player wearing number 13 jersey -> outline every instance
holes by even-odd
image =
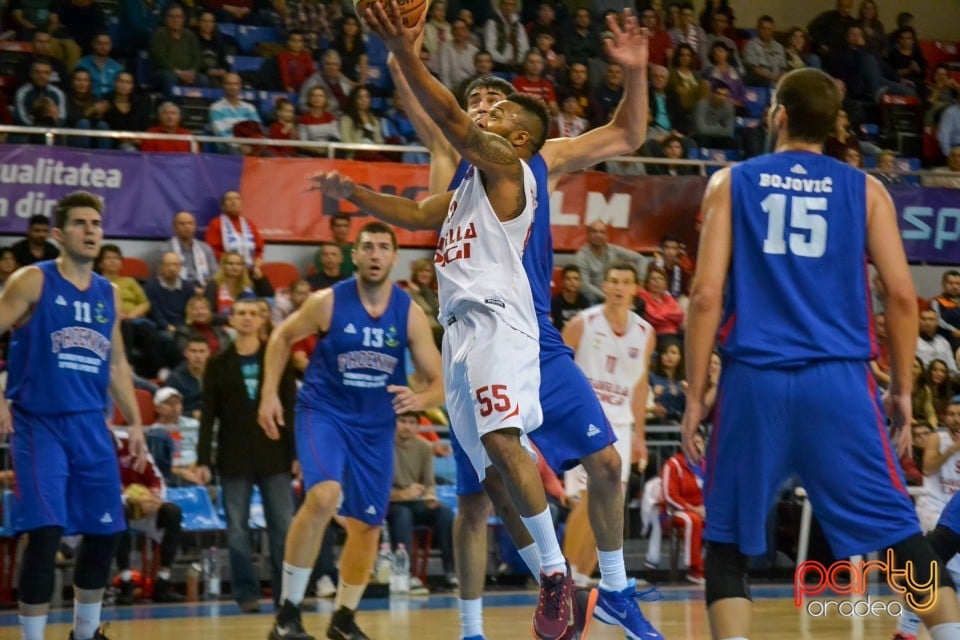
[[[909,447],[911,369],[918,328],[916,298],[889,195],[876,179],[822,155],[821,146],[841,106],[834,80],[820,71],[805,69],[786,74],[776,89],[768,123],[777,151],[714,174],[707,188],[697,270],[692,288],[686,345],[688,393],[682,428],[685,452],[694,462],[700,457],[691,440],[701,419],[710,355],[716,338],[724,361],[716,402],[719,415],[708,446],[705,487],[707,557],[705,562],[706,594],[714,638],[748,638],[751,603],[746,585],[746,557],[765,552],[764,517],[784,478],[798,474],[836,557],[842,558],[892,547],[898,570],[908,563],[919,584],[939,580],[936,603],[915,592],[928,608],[919,614],[934,623],[933,638],[957,638],[960,615],[950,579],[923,538],[885,425],[884,412],[868,362],[876,353],[866,263],[872,260],[888,293],[887,311],[893,372],[891,387],[894,430],[900,447]]]

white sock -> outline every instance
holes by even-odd
[[[461,626],[461,637],[464,638],[483,635],[482,602],[482,597],[476,599],[466,600],[460,599],[458,602]]]
[[[169,581],[171,576],[171,570],[158,570],[157,575],[157,579],[162,580]]]
[[[930,628],[929,630],[932,640],[956,640],[960,639],[960,623],[944,623]]]
[[[335,611],[340,609],[341,607],[345,607],[354,612],[358,607],[367,584],[357,585],[348,585],[341,577],[335,599]]]
[[[283,561],[281,591],[280,602],[287,600],[295,606],[299,606],[303,601],[308,583],[312,572],[312,568],[306,568],[298,567]]]
[[[131,570],[128,569],[126,570],[121,571],[120,577],[122,581],[130,581],[132,578],[132,574]]]
[[[541,569],[545,574],[549,575],[558,571],[566,571],[566,563],[557,539],[549,508],[545,508],[543,512],[531,517],[521,517],[524,524],[533,537],[540,552]]]
[[[918,615],[904,607],[898,620],[897,629],[899,631],[906,635],[917,635],[921,622],[921,621]]]
[[[540,564],[540,553],[535,542],[518,550],[521,557],[529,570],[535,579],[539,580]]]
[[[599,567],[601,574],[600,588],[609,591],[619,592],[626,588],[628,584],[625,568],[623,552],[622,548],[612,551],[602,551],[598,549],[598,557]]]
[[[38,616],[19,616],[19,621],[21,626],[22,640],[44,640],[44,632],[48,616],[46,614]]]
[[[74,604],[74,640],[91,640],[98,628],[100,623],[100,616],[102,605],[102,601],[91,603],[81,603],[75,599]]]

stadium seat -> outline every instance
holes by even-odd
[[[0,41],[0,75],[11,76],[15,75],[24,61],[28,59],[32,52],[32,45],[28,42]]]
[[[385,66],[389,52],[386,46],[380,38],[371,33],[364,33],[363,37],[368,58],[368,65],[380,65]]]
[[[135,396],[140,411],[141,421],[143,425],[152,425],[156,420],[156,412],[153,401],[153,395],[148,391],[144,389],[134,388]],[[114,408],[113,424],[116,426],[126,426],[128,423],[117,405],[115,403]]]
[[[554,265],[551,281],[551,296],[554,296],[560,293],[562,287],[563,271],[563,267]]]
[[[951,41],[919,40],[917,43],[927,63],[928,77],[932,77],[933,72],[938,64],[954,62],[960,60],[960,48],[959,43]]]
[[[151,279],[151,272],[147,263],[141,258],[124,256],[122,260],[122,266],[120,272],[120,276],[131,277],[140,281],[145,281]]]
[[[167,489],[166,500],[180,506],[183,515],[182,522],[184,531],[219,531],[225,529],[226,523],[217,513],[206,487],[200,486],[190,486],[186,487],[172,487]]]
[[[751,117],[758,118],[762,117],[763,111],[769,103],[770,93],[769,88],[759,87],[745,87],[745,98],[744,105],[748,111]]]
[[[218,29],[221,34],[233,38],[237,43],[242,52],[247,53],[253,51],[256,45],[262,42],[271,42],[275,43],[280,41],[279,33],[274,27],[268,27],[241,25],[218,23]]]
[[[453,455],[448,456],[434,457],[434,474],[437,481],[447,485],[456,485],[456,463]]]
[[[239,55],[235,56],[226,56],[231,65],[231,70],[236,73],[249,72],[258,72],[262,66],[263,58],[256,56],[246,56]]]
[[[299,271],[295,265],[285,262],[264,262],[261,267],[263,274],[267,279],[275,290],[286,288],[295,281],[301,278]]]

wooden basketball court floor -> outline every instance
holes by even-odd
[[[256,615],[242,614],[234,603],[225,602],[190,605],[145,605],[125,608],[105,607],[103,618],[108,623],[107,636],[112,640],[266,640],[272,619],[270,602],[262,601],[263,613]],[[753,588],[754,608],[752,640],[885,640],[891,637],[896,621],[888,616],[851,619],[838,615],[835,610],[826,618],[813,617],[793,605],[791,585],[765,586]],[[458,640],[459,628],[455,597],[446,594],[422,598],[363,600],[358,618],[361,627],[373,640]],[[645,614],[661,631],[668,640],[710,640],[702,588],[663,588],[663,600],[641,604]],[[485,599],[485,633],[488,640],[526,640],[531,638],[530,627],[536,594],[532,591],[486,594]],[[308,631],[322,640],[332,609],[332,600],[318,602],[316,610],[305,612],[304,619]],[[46,636],[47,640],[67,640],[73,613],[66,609],[52,612]],[[20,640],[15,611],[0,612],[0,640]],[[619,630],[595,621],[588,637],[593,640],[617,640],[624,637]]]

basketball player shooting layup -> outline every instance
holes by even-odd
[[[865,256],[873,262],[887,291],[887,316],[892,356],[891,415],[900,448],[909,446],[911,411],[911,367],[918,331],[916,297],[889,194],[877,180],[822,154],[822,145],[841,105],[834,79],[819,70],[805,69],[789,73],[779,81],[769,113],[769,127],[777,151],[716,172],[709,182],[703,204],[704,221],[691,297],[686,343],[688,393],[682,431],[685,452],[694,461],[701,457],[691,444],[702,415],[710,355],[718,335],[724,361],[717,399],[719,418],[709,444],[705,489],[707,557],[705,562],[706,598],[714,639],[743,640],[750,634],[750,606],[745,557],[765,552],[764,514],[783,478],[795,473],[802,479],[834,554],[840,558],[892,547],[899,570],[910,562],[919,584],[928,583],[937,568],[940,588],[934,603],[927,594],[913,594],[928,609],[921,613],[935,640],[960,639],[960,612],[951,579],[923,536],[887,433],[883,411],[869,364],[876,353]]]
[[[536,204],[537,184],[526,161],[544,145],[549,119],[543,102],[523,95],[499,103],[489,113],[484,131],[463,112],[453,95],[428,73],[400,26],[397,5],[390,5],[397,22],[390,21],[378,5],[379,20],[386,32],[382,36],[450,142],[474,167],[457,190],[419,202],[376,194],[334,172],[315,176],[321,190],[329,196],[348,199],[366,213],[408,228],[441,228],[435,260],[440,288],[441,321],[446,325],[443,350],[446,397],[453,427],[480,480],[491,465],[503,475],[512,499],[538,545],[542,565],[540,599],[532,627],[539,638],[560,639],[573,623],[571,616],[572,583],[552,525],[545,494],[529,450],[528,432],[540,425],[538,327],[530,287],[521,260]]]

